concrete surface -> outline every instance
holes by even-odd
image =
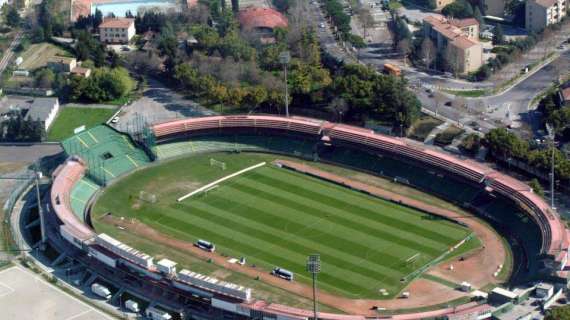
[[[2,319],[34,320],[38,319],[47,320],[88,320],[113,319],[81,301],[51,285],[39,276],[18,266],[15,266],[0,272],[0,308],[2,315]]]

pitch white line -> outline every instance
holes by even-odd
[[[15,290],[9,286],[1,282],[0,281],[0,286],[4,287],[9,290],[9,291],[0,295],[0,298],[4,298],[3,297],[11,294],[15,292]]]
[[[86,314],[92,311],[93,311],[93,309],[90,309],[86,310],[80,313],[73,316],[67,318],[66,320],[71,320],[77,318]]]

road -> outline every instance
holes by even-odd
[[[62,151],[61,145],[57,144],[0,144],[0,163],[19,163],[23,162],[28,163],[32,163],[45,156],[49,156],[54,155]]]
[[[507,91],[495,96],[476,98],[465,98],[463,102],[467,104],[466,109],[455,106],[448,106],[442,105],[448,101],[453,101],[456,97],[449,95],[443,95],[448,99],[438,106],[434,98],[430,98],[425,89],[416,89],[417,95],[424,107],[435,112],[437,110],[439,114],[460,123],[468,125],[472,122],[476,122],[483,132],[501,126],[510,125],[514,127],[519,127],[526,121],[535,131],[539,126],[539,118],[534,114],[533,110],[529,110],[529,105],[532,99],[553,84],[554,80],[558,78],[559,70],[570,70],[570,51],[565,51],[556,59]]]
[[[6,52],[0,61],[0,74],[4,72],[14,54],[14,49],[19,45],[21,40],[23,37],[23,33],[22,31],[18,31],[14,39],[10,45]]]

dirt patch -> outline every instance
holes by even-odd
[[[221,269],[219,269],[215,271],[210,275],[219,279],[225,279],[230,276],[231,276],[231,273],[229,271]]]

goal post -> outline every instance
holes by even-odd
[[[209,159],[210,165],[212,167],[218,167],[222,169],[222,170],[226,170],[226,163],[212,158]]]
[[[151,193],[141,190],[139,193],[139,199],[146,202],[152,203],[156,203],[157,199],[155,194]]]

